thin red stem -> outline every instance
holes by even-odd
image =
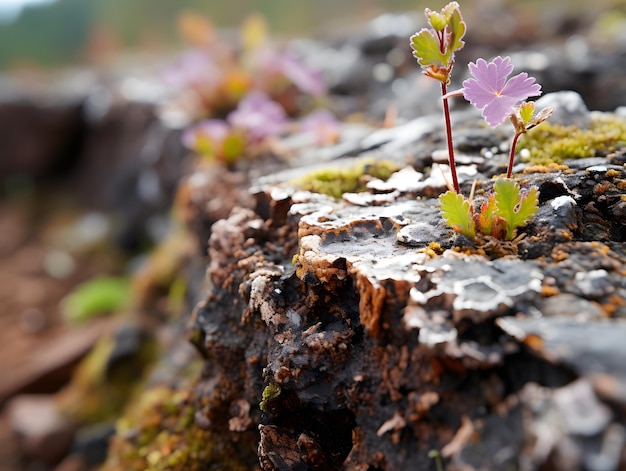
[[[460,187],[458,181],[455,162],[452,135],[450,115],[449,107],[447,98],[443,98],[443,106],[446,128],[448,152],[449,158],[449,163],[451,171],[453,186],[456,193],[460,195]],[[443,81],[441,84],[441,92],[444,97],[447,93],[447,86]]]
[[[512,141],[510,151],[509,161],[507,173],[507,178],[511,178],[515,155],[516,145],[519,138],[522,134],[523,133],[516,133]]]

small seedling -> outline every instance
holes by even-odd
[[[531,188],[526,194],[522,193],[518,184],[510,179],[497,179],[494,185],[494,194],[489,197],[487,201],[482,203],[478,212],[474,210],[473,202],[456,193],[448,191],[440,197],[442,214],[446,223],[456,231],[471,239],[475,238],[478,233],[502,240],[513,240],[517,234],[517,229],[530,221],[538,209],[538,192],[536,188]]]
[[[430,28],[424,28],[411,37],[411,46],[424,74],[441,82],[441,87],[453,189],[440,196],[442,213],[446,223],[457,231],[472,239],[479,234],[505,240],[512,240],[515,236],[517,228],[527,223],[538,210],[538,191],[534,188],[523,195],[518,184],[510,180],[514,161],[516,144],[520,136],[547,119],[553,112],[552,108],[545,109],[535,115],[534,103],[525,101],[541,94],[541,86],[524,72],[509,78],[514,69],[509,57],[497,57],[490,62],[480,59],[469,65],[471,77],[464,81],[462,89],[448,93],[447,88],[454,63],[454,53],[464,46],[463,38],[466,28],[457,2],[451,2],[439,12],[425,11]],[[493,194],[475,213],[472,200],[461,196],[455,164],[448,103],[448,98],[461,95],[479,110],[489,126],[496,127],[509,118],[516,130],[511,145],[506,179],[496,180]]]
[[[447,90],[447,86],[450,82],[450,77],[454,64],[454,54],[464,46],[462,39],[465,34],[466,26],[462,18],[458,2],[451,2],[439,12],[435,12],[425,8],[426,17],[431,28],[424,28],[411,37],[410,41],[414,56],[423,70],[424,74],[441,82],[441,92],[443,99],[443,107],[446,130],[449,159],[453,185],[455,192],[460,194],[460,188],[456,171]]]

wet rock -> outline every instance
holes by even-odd
[[[397,240],[403,244],[415,247],[425,247],[432,243],[445,237],[441,229],[430,224],[417,222],[407,225],[399,230],[397,236]]]
[[[577,296],[573,294],[567,293],[549,297],[541,301],[539,307],[542,314],[547,317],[567,316],[573,318],[579,317],[586,320],[599,319],[603,318],[605,315],[604,311],[596,304],[582,297]]]
[[[626,380],[626,369],[623,364],[626,357],[626,347],[622,347],[618,339],[623,335],[626,328],[626,323],[622,320],[599,320],[591,322],[586,322],[581,319],[560,316],[556,317],[534,319],[530,318],[517,318],[505,317],[495,321],[503,330],[521,341],[525,342],[539,354],[547,358],[564,363],[574,370],[584,375],[606,373],[616,377],[622,382]]]
[[[534,223],[538,230],[548,232],[554,239],[562,242],[571,240],[574,232],[578,230],[579,226],[579,216],[577,202],[570,196],[559,196],[542,205],[536,214]]]
[[[554,111],[549,121],[552,124],[558,124],[564,126],[575,126],[584,129],[588,127],[591,121],[591,115],[582,97],[579,93],[572,91],[560,91],[546,94],[535,101],[536,110],[553,107]]]
[[[614,417],[610,409],[599,401],[590,382],[585,380],[578,380],[564,387],[551,391],[532,385],[527,386],[520,394],[524,408],[529,416],[525,426],[529,436],[534,437],[534,444],[528,451],[528,462],[535,467],[550,457],[559,469],[582,469],[598,470],[619,469],[621,449],[624,444],[624,431],[619,424],[612,422]]]

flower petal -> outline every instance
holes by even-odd
[[[488,88],[484,87],[482,83],[473,78],[464,80],[463,85],[463,94],[466,100],[467,100],[478,109],[481,110],[495,98],[496,96],[494,92]]]
[[[493,72],[496,82],[496,90],[501,93],[506,84],[506,79],[512,72],[514,68],[512,64],[510,64],[510,57],[507,56],[503,58],[498,56],[492,61],[493,67],[496,69]]]
[[[502,95],[496,97],[482,109],[482,115],[487,122],[491,127],[495,127],[502,123],[512,112],[518,101],[517,99]]]
[[[507,79],[513,70],[510,57],[498,56],[488,63],[483,59],[479,59],[474,63],[469,63],[469,69],[472,77],[463,81],[463,95],[470,103],[480,110],[487,123],[492,127],[499,125],[510,115],[514,112],[515,107],[521,102],[532,96],[537,96],[541,94],[541,88],[539,84],[535,83],[535,79],[522,72],[508,80]]]
[[[523,72],[511,78],[506,84],[502,90],[502,94],[512,98],[516,97],[518,102],[526,99],[532,96],[539,96],[541,93],[541,86],[535,82],[535,78],[529,77],[527,73]]]

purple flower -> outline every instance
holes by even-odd
[[[216,82],[220,74],[218,67],[210,53],[202,50],[191,50],[181,55],[175,63],[166,68],[163,72],[162,76],[165,83],[179,89],[184,89],[195,86],[207,87]]]
[[[227,123],[221,120],[215,119],[211,119],[202,121],[187,129],[182,136],[182,141],[185,146],[186,147],[193,150],[199,150],[203,143],[211,143],[214,145],[221,145],[231,131]]]
[[[242,130],[254,141],[261,141],[267,137],[280,134],[282,132],[287,120],[285,111],[280,104],[270,99],[265,93],[258,91],[254,91],[249,93],[239,104],[236,110],[230,113],[227,118],[228,122],[234,127]]]
[[[514,113],[514,108],[521,102],[532,96],[537,96],[541,94],[541,86],[535,83],[535,79],[523,72],[507,80],[514,68],[510,61],[510,57],[503,58],[499,56],[492,61],[488,63],[483,59],[478,59],[475,64],[470,62],[469,67],[472,78],[464,80],[462,92],[465,98],[473,105],[482,112],[482,115],[490,126],[494,127],[500,124],[509,116]]]
[[[282,58],[281,68],[284,75],[304,93],[309,94],[314,96],[321,95],[325,92],[325,84],[320,72],[309,67],[300,61],[289,55],[285,54]]]
[[[334,114],[327,110],[321,109],[309,114],[300,121],[300,127],[302,131],[309,134],[314,137],[317,144],[320,145],[326,145],[334,143],[338,140],[341,128],[341,124],[337,119]]]

